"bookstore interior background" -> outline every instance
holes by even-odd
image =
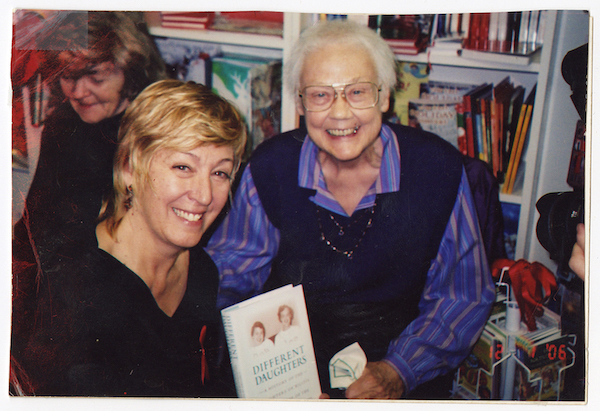
[[[149,29],[172,77],[204,84],[237,105],[249,128],[248,156],[260,142],[300,124],[292,97],[282,90],[281,73],[290,49],[302,28],[322,19],[355,19],[377,31],[388,43],[396,55],[398,81],[386,120],[434,132],[454,145],[464,155],[484,160],[498,182],[504,225],[504,248],[509,259],[539,262],[555,275],[557,283],[551,305],[547,303],[533,330],[522,324],[509,324],[510,310],[514,308],[507,276],[497,282],[497,303],[480,339],[457,373],[453,389],[453,398],[549,401],[584,398],[584,350],[583,287],[566,265],[574,239],[574,226],[583,221],[586,109],[585,111],[589,16],[585,11],[536,10],[511,12],[409,15],[345,15],[266,12],[146,12],[140,15]],[[17,10],[14,14],[13,63],[13,132],[12,153],[13,187],[13,224],[20,216],[39,153],[39,135],[30,131],[42,125],[51,107],[44,103],[50,100],[46,79],[37,68],[43,55],[24,43],[28,34],[61,17],[60,11]],[[31,104],[25,112],[20,93],[29,92]]]

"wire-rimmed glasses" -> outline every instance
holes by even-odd
[[[335,99],[341,94],[350,106],[355,109],[365,109],[373,107],[378,103],[380,88],[375,84],[371,82],[359,82],[348,84],[318,85],[304,87],[299,94],[302,100],[302,103],[306,111],[316,112],[328,110],[332,105]]]

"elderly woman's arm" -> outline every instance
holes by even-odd
[[[361,378],[348,388],[346,395],[350,398],[396,398],[412,390],[418,385],[455,368],[468,354],[472,346],[477,340],[486,322],[495,296],[494,287],[481,239],[474,206],[466,177],[464,173],[453,212],[449,221],[436,258],[429,269],[427,281],[420,303],[420,315],[391,344],[387,355],[383,361],[371,364]]]
[[[270,273],[272,259],[277,253],[280,237],[279,232],[271,223],[265,213],[253,182],[249,164],[244,172],[230,212],[212,237],[207,246],[206,250],[217,266],[220,274],[219,294],[217,304],[218,308],[224,308],[261,292],[262,288]]]

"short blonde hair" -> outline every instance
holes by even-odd
[[[118,143],[113,166],[113,190],[110,196],[104,201],[99,220],[109,220],[109,232],[112,234],[127,211],[125,204],[130,195],[124,180],[125,169],[131,171],[137,184],[147,182],[150,163],[154,155],[161,149],[169,149],[188,151],[204,144],[212,144],[232,147],[234,154],[234,175],[239,167],[246,143],[246,127],[240,114],[228,101],[217,95],[204,85],[176,80],[162,80],[149,86],[140,93],[127,109],[122,120],[118,136]]]

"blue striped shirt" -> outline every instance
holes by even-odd
[[[403,380],[408,392],[420,384],[456,367],[468,353],[478,338],[488,316],[494,297],[494,286],[489,270],[477,220],[475,208],[464,169],[454,207],[438,250],[438,254],[428,271],[426,283],[419,305],[420,314],[397,338],[390,342],[388,353],[384,360],[394,367]],[[220,279],[218,305],[222,308],[260,292],[269,275],[271,262],[277,253],[280,236],[279,230],[272,225],[262,207],[252,176],[251,162],[244,172],[230,212],[209,242],[207,249],[219,269]],[[392,130],[384,124],[380,136],[384,147],[379,177],[359,203],[358,209],[367,208],[374,204],[376,194],[399,191],[401,158],[397,140]],[[327,189],[317,158],[318,148],[310,138],[306,138],[301,149],[298,182],[301,187],[316,189],[316,194],[310,199],[321,207],[342,215],[347,214]]]

